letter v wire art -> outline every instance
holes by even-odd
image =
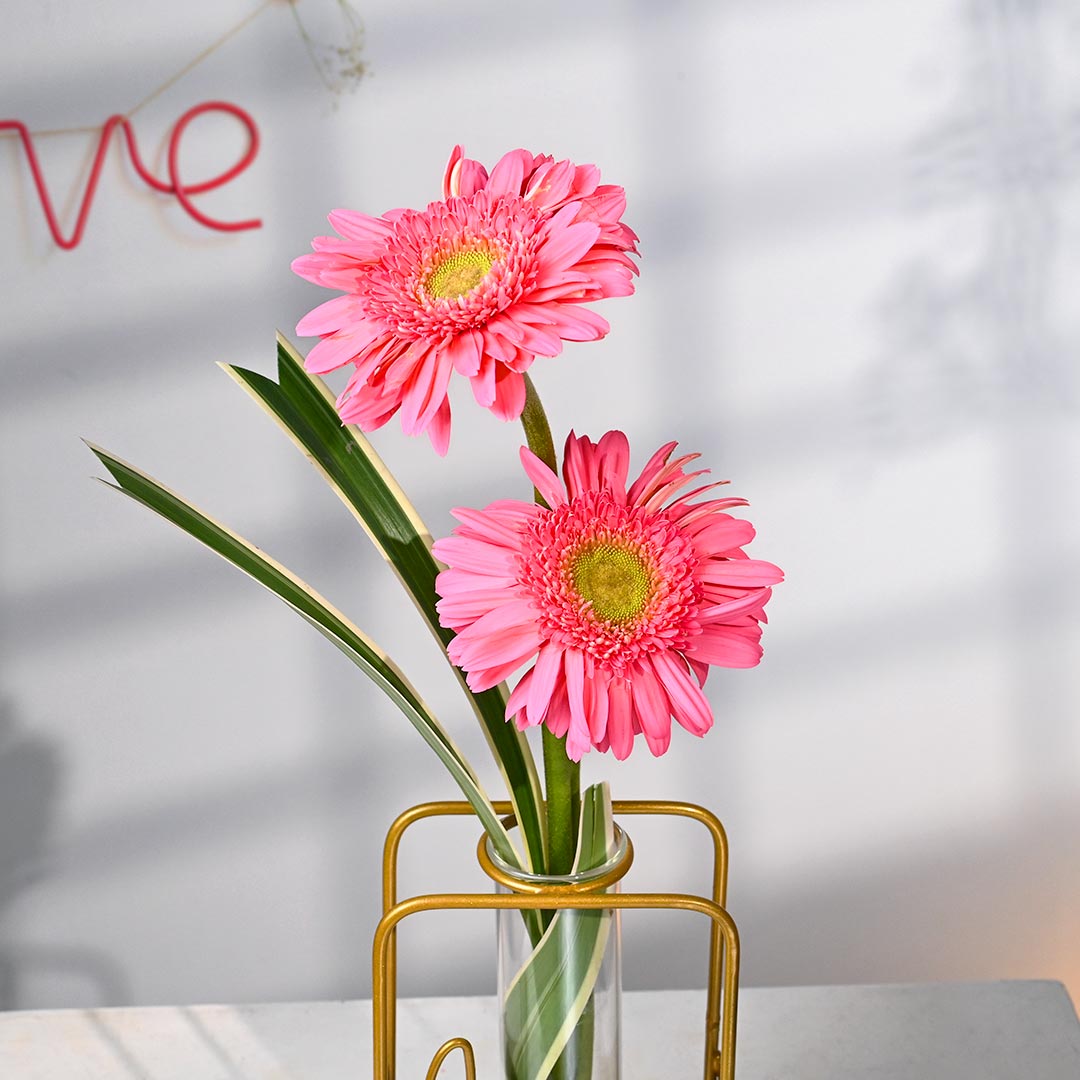
[[[700,822],[710,833],[714,851],[712,897],[667,893],[608,893],[603,891],[623,878],[633,861],[633,848],[628,838],[624,856],[609,872],[582,885],[536,886],[537,892],[502,894],[428,894],[397,900],[397,863],[401,840],[408,827],[428,817],[474,815],[469,802],[421,803],[402,813],[388,829],[383,856],[383,916],[376,930],[373,946],[373,1020],[374,1080],[395,1080],[396,1018],[396,933],[398,924],[412,914],[441,910],[664,909],[698,912],[711,920],[704,1050],[704,1080],[734,1080],[739,964],[739,941],[736,925],[726,909],[728,853],[727,838],[720,820],[707,810],[694,804],[660,801],[613,801],[615,815],[680,816]],[[468,1040],[459,1036],[446,1041],[436,1052],[426,1077],[433,1080],[447,1057],[456,1049],[462,1052],[467,1080],[476,1080],[474,1049]],[[505,886],[520,890],[520,883],[502,873],[491,861],[482,835],[477,856],[486,874]],[[507,826],[515,824],[510,802],[493,804]]]

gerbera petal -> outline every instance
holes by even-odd
[[[406,387],[415,381],[417,374],[436,349],[439,344],[423,340],[410,342],[394,359],[394,363],[383,366],[378,373],[373,372],[368,382],[382,381],[389,387],[398,388],[402,393]]]
[[[464,149],[459,143],[452,150],[444,172],[443,185],[443,198],[447,199],[454,196],[460,196],[460,183],[461,167],[464,156]]]
[[[534,676],[534,668],[530,668],[521,678],[508,698],[505,710],[505,719],[509,720],[524,712],[529,694],[529,690]],[[529,717],[528,725],[538,723],[540,719]]]
[[[751,542],[756,534],[753,525],[746,520],[718,514],[687,526],[686,530],[693,538],[699,550],[708,554],[715,554],[742,547]]]
[[[705,502],[688,506],[683,503],[684,499],[692,498],[695,493],[692,491],[679,496],[666,510],[668,516],[679,522],[680,527],[687,528],[693,523],[714,513],[725,511],[732,508],[748,506],[747,500],[738,498],[730,498],[715,500],[709,500]],[[721,481],[717,484],[726,484],[730,481]],[[710,487],[715,485],[705,485]]]
[[[567,496],[556,474],[529,448],[522,446],[519,451],[520,460],[527,475],[541,495],[550,507],[565,504],[567,500]]]
[[[632,694],[635,713],[640,722],[643,733],[658,744],[665,738],[670,742],[670,719],[671,715],[669,701],[650,664],[638,663],[635,668],[631,677]]]
[[[763,651],[759,644],[725,626],[718,626],[707,629],[694,639],[692,646],[688,650],[688,656],[708,664],[730,668],[748,668],[756,666],[760,661]]]
[[[701,689],[691,677],[686,665],[679,655],[669,650],[655,652],[650,658],[654,669],[667,694],[673,715],[680,725],[692,734],[702,736],[713,726],[713,716],[711,706]]]
[[[481,357],[479,370],[470,380],[470,385],[476,402],[482,406],[490,408],[494,404],[496,393],[495,389],[497,365],[495,359],[486,351]]]
[[[584,656],[579,650],[569,649],[563,652],[563,668],[567,695],[571,716],[571,732],[578,737],[584,737],[585,741],[589,742],[589,722],[586,715],[584,692]]]
[[[538,252],[538,268],[542,285],[544,274],[572,267],[592,247],[600,233],[600,226],[591,222],[566,223],[573,221],[577,207],[571,204],[559,211],[552,221],[549,238]]]
[[[551,322],[547,310],[539,305],[535,306],[535,316],[529,309],[534,306],[526,304],[518,304],[506,314],[512,315],[521,332],[518,348],[539,356],[552,357],[559,355],[564,347],[560,334],[544,325],[537,325],[529,319],[538,317],[537,321],[546,324]]]
[[[449,398],[445,396],[428,425],[426,431],[434,451],[441,457],[446,455],[448,451],[451,429],[451,408]]]
[[[584,700],[586,717],[591,740],[597,747],[605,740],[609,713],[609,698],[606,681],[602,678],[592,677],[584,680]]]
[[[647,732],[644,732],[645,741],[650,751],[654,757],[659,757],[664,755],[670,747],[671,735],[670,725],[667,730],[662,734],[658,736],[651,735]]]
[[[621,677],[613,677],[608,686],[608,712],[607,735],[612,752],[618,760],[625,760],[632,750],[634,737],[633,722],[633,705],[629,681]]]
[[[444,596],[436,603],[441,625],[453,628],[468,625],[478,619],[488,611],[505,603],[508,595],[505,586],[490,586],[488,587]],[[440,585],[437,577],[436,588],[446,588],[446,581]]]
[[[377,259],[387,247],[387,242],[393,234],[393,227],[388,221],[351,210],[338,209],[330,212],[328,219],[333,228],[344,238],[352,242],[349,250],[353,257],[366,261]]]
[[[499,195],[504,194],[520,196],[526,173],[532,168],[532,154],[522,149],[517,149],[504,154],[493,168],[485,187],[490,194]]]
[[[509,363],[515,359],[518,351],[516,346],[503,335],[496,332],[489,323],[480,331],[483,339],[483,354],[485,358],[503,363]]]
[[[546,279],[543,286],[530,291],[528,295],[529,303],[533,305],[545,305],[553,301],[578,302],[593,298],[586,295],[592,279],[590,275],[579,271],[565,271],[553,278]]]
[[[621,503],[626,501],[626,482],[629,470],[630,454],[628,439],[622,431],[614,430],[608,432],[601,438],[596,450],[599,485],[612,492]]]
[[[427,352],[403,395],[401,413],[401,425],[406,434],[414,434],[425,431],[433,417],[446,399],[448,385],[453,366],[449,355],[445,350],[433,348]]]
[[[496,334],[515,346],[520,344],[524,339],[524,330],[515,320],[504,313],[499,313],[485,323],[484,329],[485,337],[489,334]]]
[[[572,341],[588,341],[602,339],[610,330],[610,325],[606,319],[589,308],[574,304],[553,302],[547,305],[548,313],[552,316],[553,328],[557,330],[562,339]]]
[[[526,186],[524,198],[544,208],[551,208],[560,205],[571,192],[576,169],[570,161],[548,162],[535,169]]]
[[[748,559],[710,559],[703,562],[700,576],[703,581],[721,584],[738,585],[743,587],[762,586],[770,586],[781,582],[784,576],[782,570],[773,564],[762,560]]]
[[[594,195],[599,191],[598,185],[600,177],[600,170],[594,164],[584,164],[575,167],[575,172],[573,184],[573,191],[579,195],[588,196],[583,202],[591,206],[595,201]],[[614,185],[607,185],[604,187],[613,188],[618,191],[624,190]]]
[[[517,672],[528,659],[527,655],[524,659],[515,659],[505,663],[486,668],[483,673],[483,683],[477,686],[470,686],[470,688],[482,691],[499,685],[507,680]]]
[[[532,670],[532,677],[527,703],[530,715],[536,717],[537,722],[542,721],[546,714],[563,668],[563,649],[549,641],[540,647],[536,663]]]
[[[493,656],[500,660],[510,660],[515,653],[505,650],[498,640],[504,636],[536,636],[539,632],[536,624],[535,613],[530,600],[510,593],[504,601],[495,604],[455,638],[453,642],[460,642],[476,652],[477,656],[486,661]]]
[[[445,351],[452,361],[454,369],[460,374],[466,377],[471,377],[476,375],[480,369],[482,350],[480,336],[476,331],[466,330],[449,339],[445,346]]]
[[[499,626],[497,616],[502,616],[504,609],[500,608],[489,613],[454,637],[448,645],[448,654],[453,662],[467,671],[469,686],[478,692],[497,685],[511,672],[524,663],[535,653],[539,640],[535,627],[510,621],[508,625],[492,631],[492,636],[485,638],[483,628],[476,630],[477,625],[486,621],[485,626]]]
[[[729,621],[737,616],[749,613],[763,607],[771,596],[771,588],[754,588],[745,594],[721,603],[704,605],[700,610],[700,618],[703,622],[721,620]]]
[[[292,262],[291,269],[306,280],[326,287],[352,291],[368,269],[348,254],[349,243],[338,238],[325,238],[317,237],[311,242],[315,253],[299,257]],[[346,251],[335,250],[343,246]]]
[[[524,376],[499,364],[496,369],[495,400],[492,405],[492,410],[498,418],[505,420],[515,420],[519,418],[524,407],[526,395]]]
[[[709,666],[707,663],[688,654],[685,658],[693,671],[698,680],[699,685],[703,687],[708,678]]]
[[[618,223],[626,207],[625,189],[617,185],[605,184],[596,186],[589,197],[583,200],[583,207],[598,220],[614,225]],[[625,230],[630,236],[623,239],[629,247],[637,238],[630,229]]]
[[[488,173],[485,167],[478,161],[463,157],[458,164],[448,169],[449,180],[453,190],[447,190],[448,186],[444,178],[444,198],[455,196],[469,198],[485,188],[488,178]]]
[[[583,728],[577,725],[571,720],[566,737],[565,750],[570,761],[579,762],[592,746],[587,727]]]
[[[533,502],[526,502],[516,499],[504,499],[491,502],[486,509],[487,513],[498,516],[501,520],[516,527],[522,527],[542,512],[541,508]]]
[[[358,425],[364,431],[376,430],[383,425],[393,416],[400,404],[400,395],[395,392],[388,395],[375,388],[363,385],[362,381],[353,377],[337,400],[336,405],[342,423]]]
[[[489,508],[485,510],[477,510],[461,507],[451,509],[451,514],[461,522],[464,528],[456,530],[458,535],[483,540],[503,546],[516,551],[520,546],[520,528],[515,519],[509,518],[498,512],[492,513]]]
[[[517,568],[516,554],[500,546],[486,544],[456,536],[438,539],[431,550],[436,558],[454,568],[470,571],[476,574],[493,574],[514,573]]]
[[[567,733],[571,722],[570,707],[566,696],[565,685],[561,680],[550,700],[549,706],[543,722],[548,729],[558,738],[564,737]]]
[[[641,494],[651,484],[653,480],[663,469],[666,462],[677,445],[677,442],[670,442],[659,448],[652,456],[628,491],[628,502],[632,504],[637,503]]]
[[[358,316],[362,318],[362,309],[355,297],[348,295],[333,298],[319,305],[302,318],[296,326],[297,334],[303,336],[319,336],[333,334]]]
[[[591,463],[593,445],[587,436],[578,436],[572,429],[564,445],[563,466],[563,477],[567,491],[571,499],[575,498],[589,490],[592,470]]]
[[[703,469],[687,473],[682,469],[685,462],[697,457],[697,455],[687,455],[685,459],[680,459],[669,466],[667,472],[657,480],[653,487],[643,494],[639,501],[648,510],[658,510],[679,491],[698,477],[708,474],[709,470]]]
[[[311,349],[305,361],[305,370],[315,374],[323,374],[336,369],[349,362],[374,340],[378,333],[377,328],[370,328],[361,324],[355,333],[334,335],[324,338]],[[368,334],[369,330],[374,330],[374,334]]]
[[[682,486],[691,478],[685,475],[685,465],[701,456],[697,454],[687,454],[679,457],[672,461],[664,460],[654,470],[647,466],[638,482],[642,485],[635,492],[634,501],[641,505],[646,505],[655,501],[656,493],[672,483]],[[648,477],[646,482],[646,472]]]

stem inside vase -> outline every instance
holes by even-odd
[[[521,912],[511,909],[497,912],[498,976],[501,1045],[505,1080],[620,1080],[621,979],[620,925],[618,912],[566,910],[546,913],[547,928],[538,943],[533,940]],[[498,892],[535,892],[550,888],[591,893],[590,883],[609,875],[627,856],[628,841],[620,830],[621,843],[610,860],[602,866],[574,875],[527,875],[500,863],[488,848],[488,856],[508,878],[515,879],[515,887],[497,883]],[[619,890],[617,880],[607,891]]]

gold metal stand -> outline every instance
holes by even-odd
[[[402,813],[390,827],[385,841],[383,863],[383,916],[376,930],[373,947],[373,1010],[374,1080],[395,1080],[396,1006],[396,929],[405,918],[423,911],[498,909],[542,910],[563,909],[673,909],[698,912],[711,918],[703,1080],[734,1080],[739,960],[739,941],[736,925],[725,909],[728,860],[727,838],[721,823],[712,813],[695,804],[653,801],[614,801],[615,815],[658,815],[686,817],[698,821],[710,832],[714,849],[712,899],[686,894],[652,893],[602,893],[627,872],[633,859],[633,846],[627,845],[626,855],[608,873],[581,886],[538,887],[538,892],[521,892],[521,884],[501,874],[486,854],[482,836],[478,851],[481,864],[489,876],[519,891],[512,895],[480,894],[430,894],[397,901],[397,861],[402,836],[412,824],[429,817],[473,815],[473,808],[465,801],[423,803]],[[475,1058],[469,1041],[461,1037],[450,1039],[439,1048],[429,1067],[426,1080],[433,1080],[448,1055],[457,1049],[462,1052],[467,1080],[475,1080]],[[512,815],[510,803],[495,803],[496,813]]]

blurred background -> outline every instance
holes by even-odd
[[[715,672],[707,685],[719,722],[702,744],[678,730],[665,758],[586,759],[585,779],[610,778],[617,797],[697,800],[725,819],[733,848],[730,908],[743,933],[745,985],[1051,977],[1080,997],[1080,442],[1077,361],[1080,322],[1080,8],[1066,0],[761,0],[435,5],[386,0],[189,0],[183,5],[0,1],[0,112],[38,131],[96,125],[144,100],[235,26],[241,29],[137,112],[134,127],[148,164],[164,175],[169,131],[184,111],[205,100],[231,100],[255,116],[263,144],[250,170],[195,203],[220,219],[263,218],[259,231],[209,232],[139,180],[115,137],[80,247],[62,252],[49,237],[19,142],[0,137],[0,637],[0,1008],[327,998],[368,995],[382,834],[401,808],[456,791],[414,732],[331,646],[256,586],[149,513],[100,486],[83,436],[136,463],[292,567],[376,638],[417,683],[494,791],[498,775],[437,649],[366,537],[287,440],[214,364],[274,370],[274,336],[328,296],[288,271],[335,206],[375,213],[437,199],[445,160],[455,142],[488,165],[513,146],[600,165],[605,181],[624,185],[643,254],[637,296],[602,304],[613,332],[532,369],[557,434],[626,429],[639,467],[659,443],[676,438],[752,503],[756,555],[784,566],[759,669]],[[520,431],[473,407],[458,387],[453,442],[445,460],[391,423],[372,440],[437,536],[451,529],[450,508],[529,494],[515,461]],[[403,935],[403,993],[472,993],[493,989],[493,920],[479,913],[418,922]],[[629,987],[702,985],[704,928],[677,916],[630,916],[623,927]],[[639,888],[704,889],[708,850],[691,826],[634,822]],[[403,853],[406,889],[484,888],[471,856],[477,827],[457,821],[419,831]],[[66,233],[72,228],[97,137],[88,131],[38,138],[37,148]],[[247,144],[240,124],[213,113],[193,121],[182,141],[181,174],[195,181],[231,166]]]

